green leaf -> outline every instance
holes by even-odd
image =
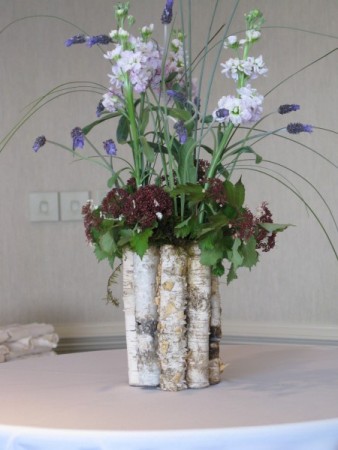
[[[233,264],[230,267],[230,268],[227,275],[227,284],[229,285],[231,281],[232,281],[238,278],[236,271]]]
[[[252,237],[251,236],[247,242],[242,244],[242,254],[244,258],[243,261],[242,266],[250,269],[257,264],[259,257],[259,255],[256,249],[256,240]]]
[[[140,125],[140,134],[143,135],[147,127],[149,120],[149,110],[150,109],[146,108],[142,111],[142,115]]]
[[[107,253],[106,253],[101,249],[99,245],[96,244],[95,246],[94,253],[96,257],[99,262],[103,260],[108,257]]]
[[[229,261],[233,264],[234,270],[237,270],[238,267],[242,266],[244,259],[244,257],[240,254],[239,250],[241,246],[241,241],[239,238],[235,238],[234,241],[233,245],[231,250],[228,250],[227,255]]]
[[[127,142],[128,137],[129,133],[129,124],[128,120],[125,116],[121,116],[119,121],[116,133],[116,137],[119,144],[123,144]]]
[[[101,248],[105,253],[109,255],[113,253],[117,250],[116,244],[113,237],[111,232],[109,231],[108,231],[100,237],[99,242],[99,244]]]
[[[234,150],[229,153],[228,156],[233,155],[238,155],[238,156],[245,153],[248,153],[256,155],[256,164],[258,164],[264,159],[252,149],[253,148],[249,146],[245,146]]]
[[[153,149],[149,144],[144,136],[141,136],[140,139],[142,147],[143,152],[145,156],[149,163],[153,163],[155,160],[155,153]]]
[[[245,188],[243,184],[239,178],[239,181],[234,185],[228,180],[225,181],[224,184],[227,196],[227,200],[230,205],[235,207],[236,208],[241,208],[244,202],[245,198]]]
[[[259,223],[258,225],[267,231],[271,233],[276,232],[281,232],[283,231],[290,226],[294,226],[290,224],[285,224],[267,223]]]
[[[149,239],[153,233],[153,229],[146,228],[146,229],[142,231],[139,233],[134,233],[130,241],[131,248],[142,258],[149,246],[149,242],[148,244]]]
[[[115,112],[117,113],[110,113],[95,121],[81,128],[84,135],[86,135],[96,126],[107,120],[120,116],[120,113],[119,113]]]
[[[198,218],[195,216],[190,216],[189,218],[178,224],[175,228],[175,236],[178,238],[185,238],[190,235],[195,236],[198,226]]]
[[[213,248],[209,249],[203,248],[205,249],[201,249],[201,253],[200,262],[205,265],[208,266],[213,266],[217,264],[223,257],[223,251],[220,249],[214,246]]]
[[[134,233],[133,232],[131,229],[121,229],[120,232],[120,238],[118,242],[118,246],[121,247],[122,247],[127,244],[129,244],[132,238]]]

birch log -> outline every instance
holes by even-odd
[[[123,279],[123,299],[125,319],[126,338],[127,350],[129,384],[133,386],[139,386],[139,381],[137,357],[138,351],[136,331],[135,310],[134,279],[134,253],[129,249],[125,249],[123,255],[123,263],[122,267]]]
[[[156,279],[159,260],[159,251],[157,247],[149,247],[142,259],[135,253],[134,256],[134,281],[135,311],[136,329],[138,349],[137,362],[139,381],[139,385],[144,386],[155,386],[159,385],[160,371],[157,353],[157,323],[158,319],[157,306],[155,302],[156,288]]]
[[[220,377],[222,364],[220,358],[220,342],[222,334],[221,325],[221,299],[219,289],[219,278],[212,275],[211,278],[211,299],[210,303],[211,307],[210,322],[209,351],[209,380],[210,384],[216,384],[220,382]]]
[[[189,388],[202,388],[209,386],[209,338],[210,316],[211,278],[211,272],[210,267],[202,265],[200,261],[200,250],[197,244],[193,244],[189,249],[188,270],[188,275],[187,279],[188,283],[187,326],[187,341],[188,351],[186,380]]]
[[[158,331],[158,353],[161,367],[160,386],[162,390],[176,391],[184,389],[187,387],[185,378],[187,345],[186,344],[186,320],[185,316],[186,298],[187,293],[186,285],[187,256],[182,248],[169,245],[161,246],[158,282],[158,293],[157,297],[158,301],[159,320]]]

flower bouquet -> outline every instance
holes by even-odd
[[[221,333],[221,305],[218,279],[226,273],[227,284],[236,279],[240,268],[252,268],[257,264],[260,252],[268,252],[274,247],[277,234],[285,230],[288,225],[274,222],[268,205],[264,200],[254,212],[245,205],[245,187],[238,172],[238,165],[242,157],[250,157],[252,165],[259,165],[263,159],[252,146],[261,139],[278,132],[293,134],[313,132],[313,126],[294,121],[276,130],[267,132],[259,130],[258,124],[263,120],[263,97],[254,86],[256,78],[267,75],[268,70],[262,56],[252,56],[252,50],[261,37],[264,16],[257,8],[245,15],[245,29],[240,36],[229,35],[230,22],[214,32],[213,27],[218,1],[215,6],[204,46],[196,56],[192,56],[189,28],[176,26],[174,0],[167,0],[162,14],[163,42],[158,42],[153,38],[154,24],[143,26],[138,35],[131,34],[135,18],[130,14],[128,2],[115,5],[115,27],[110,33],[91,36],[79,34],[65,41],[67,47],[83,44],[89,47],[99,45],[109,68],[109,85],[96,107],[96,120],[85,126],[77,126],[71,131],[72,147],[67,147],[39,135],[32,148],[36,153],[46,142],[62,147],[80,159],[84,159],[108,170],[108,191],[98,206],[89,201],[83,208],[85,232],[98,260],[107,259],[114,271],[108,285],[108,297],[115,302],[111,286],[118,269],[122,270],[124,304],[130,385],[159,386],[166,391],[205,387],[219,382],[223,364],[218,356]],[[111,120],[115,122],[116,136],[103,142],[102,148],[97,148],[89,139],[90,131]],[[216,103],[210,106],[210,96],[216,71],[228,80]],[[284,104],[275,109],[282,115],[297,112],[298,104]],[[217,54],[211,71],[206,69],[206,60],[212,50]],[[86,147],[92,148],[93,156],[84,156],[82,151]],[[123,168],[116,169],[117,160],[123,161]],[[306,204],[296,191],[290,189]]]

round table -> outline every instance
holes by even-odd
[[[222,345],[222,360],[227,364],[220,384],[199,390],[191,389],[179,392],[164,392],[154,388],[130,387],[127,383],[127,359],[125,350],[110,350],[60,355],[48,355],[15,360],[0,364],[1,396],[0,419],[0,449],[69,450],[127,449],[131,450],[179,449],[279,450],[297,449],[336,450],[338,446],[338,346],[321,346],[266,344]]]

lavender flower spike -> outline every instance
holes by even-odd
[[[81,44],[86,42],[87,41],[87,37],[85,35],[81,34],[80,35],[76,35],[70,38],[65,41],[65,46],[68,47],[69,47],[75,44]]]
[[[312,133],[311,132],[313,131],[313,127],[314,126],[305,124],[299,123],[289,123],[286,128],[289,133],[292,134],[298,134],[302,132]]]
[[[296,104],[283,104],[285,105],[280,105],[278,109],[278,113],[282,115],[285,114],[290,113],[288,112],[296,111],[300,109],[300,105]]]
[[[105,108],[103,104],[103,100],[100,100],[100,101],[97,106],[96,112],[96,116],[99,117],[100,117],[103,112],[105,109]]]
[[[162,14],[161,19],[162,24],[166,25],[171,23],[172,19],[172,12],[174,0],[166,0],[166,4]]]
[[[73,140],[73,150],[77,149],[75,148],[81,148],[81,150],[84,146],[84,135],[82,129],[79,127],[75,127],[71,132],[71,136]]]
[[[187,102],[187,98],[186,97],[183,93],[173,90],[167,90],[167,95],[183,106],[185,106]]]
[[[106,45],[113,42],[110,36],[106,35],[98,35],[96,36],[92,36],[88,37],[87,42],[87,46],[90,47],[100,44],[102,45]]]
[[[104,149],[108,155],[113,156],[115,156],[117,152],[117,149],[115,143],[112,139],[110,139],[105,141],[104,140],[103,145]]]
[[[186,126],[185,128],[184,123],[181,119],[180,121],[176,122],[174,126],[175,131],[176,130],[179,140],[180,144],[185,144],[188,138]]]
[[[37,152],[41,147],[45,145],[46,141],[46,137],[42,135],[38,137],[37,137],[34,143],[32,149],[33,147],[34,152]]]

